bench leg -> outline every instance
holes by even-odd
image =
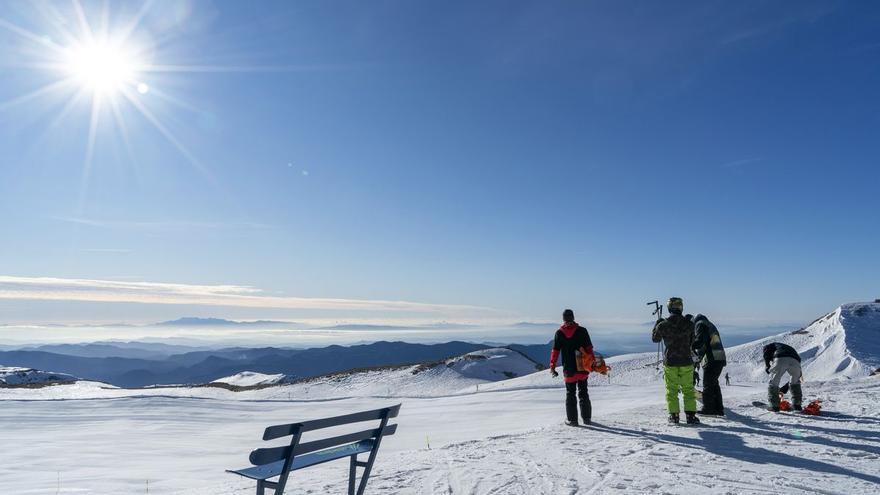
[[[257,484],[256,491],[256,495],[265,495],[265,486],[263,481],[258,479]]]
[[[355,495],[356,470],[357,464],[357,455],[350,456],[350,467],[349,474],[348,491],[348,495]]]
[[[354,495],[364,495],[365,490],[378,449],[374,447],[373,451],[371,451],[368,459],[366,462],[360,463],[364,470],[361,476],[361,479],[356,492]]]

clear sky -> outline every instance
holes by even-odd
[[[564,307],[574,307],[585,320],[641,322],[651,317],[644,301],[681,295],[688,309],[739,322],[807,322],[841,303],[880,297],[880,162],[880,5],[870,2],[662,2],[178,1],[165,2],[5,2],[0,8],[0,321],[139,320],[195,314],[234,317],[553,321]]]

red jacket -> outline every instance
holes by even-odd
[[[560,354],[561,348],[563,348],[568,341],[574,337],[576,331],[581,327],[575,322],[563,324],[557,332],[554,342],[554,347],[551,353],[550,364],[551,369],[556,367]],[[570,383],[588,379],[589,372],[585,372],[578,371],[573,373],[564,373],[564,379],[565,383]],[[588,332],[584,329],[581,338],[585,333],[586,337],[578,351],[584,354],[593,355],[593,348],[590,341]],[[566,368],[570,368],[574,363],[570,363]],[[560,342],[563,336],[566,342]],[[562,363],[566,364],[564,358]],[[569,347],[569,352],[572,352]]]

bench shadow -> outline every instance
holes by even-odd
[[[694,439],[665,434],[633,430],[596,424],[598,430],[629,437],[647,439],[660,443],[702,450],[718,455],[757,464],[771,464],[808,470],[812,472],[819,472],[856,478],[871,483],[880,485],[880,477],[867,474],[824,462],[790,455],[785,453],[757,447],[747,446],[739,435],[723,431],[701,430],[699,433],[700,439]],[[774,435],[766,435],[766,430],[747,428],[736,428],[735,431],[768,436],[783,436],[787,441],[799,439],[796,437],[784,434]],[[841,448],[847,448],[837,445],[830,445]]]

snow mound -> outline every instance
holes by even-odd
[[[71,383],[79,380],[71,375],[60,373],[47,372],[29,368],[15,367],[0,367],[0,386],[39,386],[63,383]]]
[[[224,384],[236,387],[248,387],[274,385],[290,381],[290,378],[284,374],[266,374],[249,371],[245,371],[229,376],[215,380],[210,383],[220,384]]]
[[[760,380],[764,372],[762,352],[763,346],[770,342],[782,342],[795,348],[801,356],[806,381],[819,380],[848,379],[868,376],[880,366],[880,303],[853,303],[844,305],[816,320],[805,328],[732,348],[728,353],[728,364],[758,363],[749,369],[738,372],[754,380]]]
[[[472,352],[455,358],[450,359],[445,362],[446,367],[455,371],[465,377],[493,381],[508,379],[531,374],[543,367],[521,353],[505,348],[494,348]]]
[[[356,370],[312,378],[283,386],[267,388],[260,392],[261,399],[306,399],[310,400],[345,397],[437,397],[472,393],[486,385],[535,372],[541,366],[521,353],[505,348],[494,348],[477,351],[440,361],[415,365],[393,366],[372,369]]]

